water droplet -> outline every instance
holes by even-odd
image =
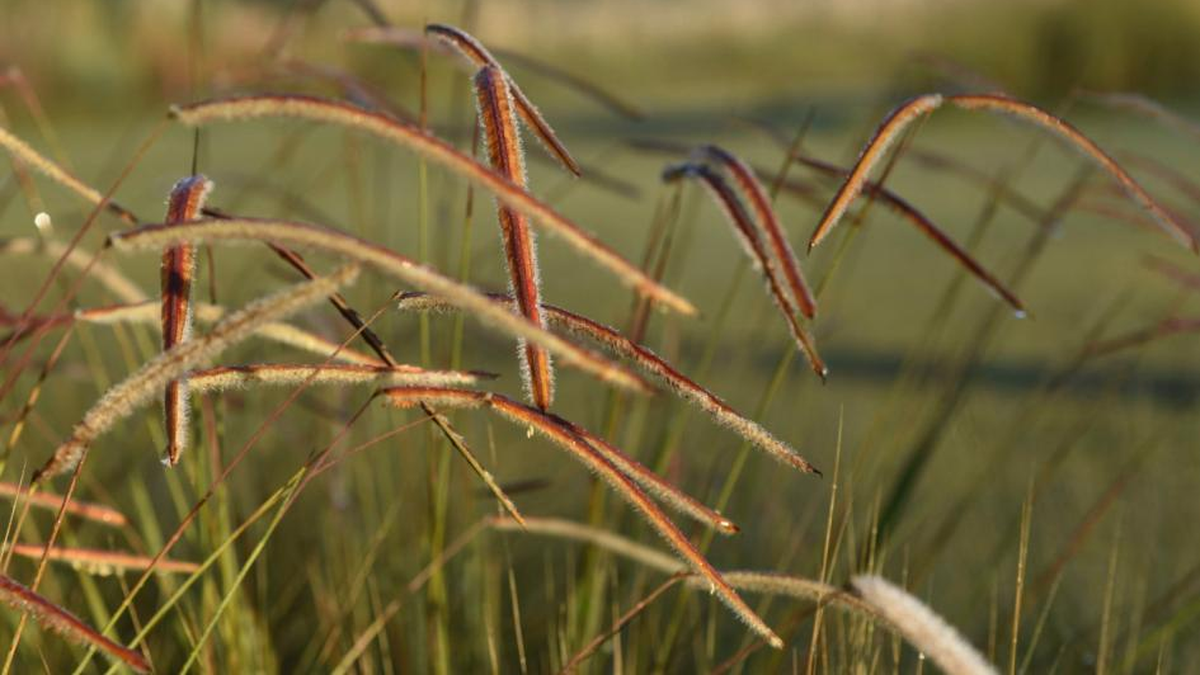
[[[531,425],[527,427],[526,433],[526,437],[531,439],[534,435],[535,431],[533,426]]]
[[[1018,319],[1023,319],[1027,318],[1027,312],[1024,310],[1014,310],[1014,317]]]

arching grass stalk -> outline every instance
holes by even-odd
[[[747,605],[644,492],[628,478],[607,455],[597,452],[594,446],[579,435],[579,428],[562,419],[523,405],[497,394],[449,389],[396,388],[383,391],[386,402],[399,407],[409,407],[417,400],[427,400],[437,405],[473,408],[485,407],[518,425],[533,428],[565,449],[606,480],[642,514],[652,526],[708,583],[710,588],[737,617],[776,648],[782,648],[782,641]]]
[[[883,156],[886,150],[912,122],[932,112],[946,101],[966,110],[982,110],[1003,113],[1034,124],[1059,136],[1110,175],[1135,202],[1149,213],[1163,232],[1194,252],[1200,253],[1200,247],[1190,229],[1163,207],[1113,159],[1089,138],[1066,121],[1030,104],[1006,96],[993,94],[943,96],[934,94],[916,97],[896,108],[884,121],[864,148],[860,157],[826,211],[810,239],[810,250],[822,241],[841,218],[849,205],[862,189],[871,170]]]
[[[628,360],[663,384],[681,399],[698,407],[717,422],[738,434],[750,444],[767,452],[786,465],[806,473],[820,473],[812,465],[787,444],[775,437],[763,427],[737,411],[716,395],[679,371],[648,348],[622,335],[614,329],[554,305],[542,305],[546,318],[550,325],[559,330],[593,341],[609,353]],[[424,294],[408,293],[400,297],[397,308],[408,311],[447,311],[454,307],[442,299]],[[497,294],[488,295],[497,302],[511,304],[511,297]]]
[[[412,125],[344,103],[303,96],[251,96],[238,98],[221,99],[173,108],[172,115],[183,124],[198,126],[224,121],[235,121],[262,118],[295,117],[351,127],[413,150],[492,192],[498,199],[530,216],[532,220],[562,238],[580,253],[595,260],[637,291],[679,312],[690,315],[695,313],[695,308],[685,299],[656,283],[610,248],[547,205],[515,185],[505,177],[486,167],[439,139]]]
[[[35,475],[34,480],[40,481],[72,470],[79,461],[86,447],[131,413],[157,390],[183,373],[216,357],[220,352],[250,336],[255,328],[263,323],[283,317],[321,300],[340,285],[352,282],[357,275],[358,268],[352,265],[344,267],[327,277],[302,283],[252,303],[221,321],[207,335],[179,344],[149,362],[122,382],[109,389],[92,407],[75,427],[70,437],[56,451],[53,456]]]
[[[113,234],[109,239],[118,250],[132,250],[157,247],[169,242],[185,238],[209,242],[275,241],[295,246],[310,246],[357,260],[401,281],[443,296],[472,313],[477,318],[512,334],[540,344],[558,356],[564,363],[578,367],[605,381],[637,390],[650,389],[641,378],[530,323],[522,317],[515,315],[468,286],[463,285],[384,247],[329,228],[293,222],[246,219],[201,221],[175,226],[152,225]]]

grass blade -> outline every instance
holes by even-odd
[[[72,500],[65,506],[65,513],[76,516],[89,521],[119,528],[128,526],[128,521],[122,512],[100,504]],[[13,498],[17,500],[27,500],[32,506],[56,511],[63,508],[63,497],[42,491],[31,491],[28,487],[6,482],[0,482],[0,496]]]
[[[149,568],[153,558],[103,550],[85,548],[53,547],[48,550],[44,545],[18,544],[11,544],[11,549],[14,554],[22,557],[40,559],[44,555],[48,560],[64,562],[85,573],[104,576],[127,570],[143,571]],[[158,572],[192,574],[200,569],[197,563],[167,559],[162,559],[153,567]]]

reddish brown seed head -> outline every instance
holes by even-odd
[[[497,67],[485,66],[476,74],[475,83],[479,113],[486,137],[490,162],[495,170],[520,187],[525,185],[524,161],[515,119],[511,90],[506,76]],[[534,324],[544,326],[540,304],[538,270],[533,237],[526,216],[502,203],[498,210],[511,286],[517,299],[520,312]],[[553,375],[548,352],[536,345],[525,343],[519,347],[522,376],[533,402],[542,410],[548,410],[553,400]]]
[[[190,336],[192,319],[190,297],[195,267],[195,251],[191,243],[183,243],[166,248],[163,255],[161,284],[163,349],[167,350],[187,340]],[[164,403],[167,438],[167,460],[170,465],[176,464],[186,442],[188,401],[186,380],[181,379],[167,383],[164,394]],[[206,199],[212,188],[212,182],[202,175],[192,175],[178,181],[169,195],[166,222],[170,225],[196,220],[200,215]]]

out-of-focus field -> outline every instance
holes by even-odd
[[[913,453],[929,455],[876,570],[909,586],[1001,667],[1008,666],[1023,503],[1032,499],[1017,657],[1030,650],[1029,671],[1190,672],[1200,666],[1200,499],[1200,334],[1179,335],[1107,356],[1079,360],[1087,345],[1200,311],[1200,296],[1149,268],[1151,256],[1199,273],[1198,259],[1154,230],[1079,207],[1042,225],[1001,204],[973,253],[1002,279],[1015,274],[1040,226],[1054,234],[1016,289],[1031,314],[1020,319],[969,278],[945,304],[960,268],[917,231],[879,205],[870,205],[839,262],[837,252],[855,212],[833,239],[802,260],[810,280],[825,284],[813,331],[831,372],[824,386],[796,358],[759,421],[824,470],[824,478],[797,475],[752,452],[725,511],[743,530],[709,550],[715,566],[819,576],[834,469],[838,465],[832,583],[841,584],[862,564],[861,545]],[[622,182],[624,193],[566,177],[529,141],[531,189],[632,260],[639,261],[656,211],[676,193],[658,177],[675,157],[636,150],[635,138],[720,144],[765,167],[780,168],[784,151],[763,129],[791,137],[810,115],[804,152],[848,167],[883,114],[913,93],[977,89],[947,65],[974,71],[1063,115],[1116,157],[1149,156],[1200,183],[1200,142],[1156,121],[1069,96],[1074,88],[1148,91],[1192,120],[1199,59],[1178,36],[1200,28],[1195,8],[1168,1],[1133,13],[1121,3],[1019,3],[1006,10],[966,3],[792,11],[782,3],[488,3],[464,22],[458,3],[384,7],[395,22],[415,27],[424,19],[461,23],[486,42],[552,62],[628,99],[647,114],[640,122],[620,118],[529,70],[510,68],[583,165]],[[350,459],[306,489],[239,586],[234,579],[264,532],[257,524],[149,638],[163,673],[183,663],[222,595],[237,587],[198,663],[211,672],[330,669],[394,598],[403,604],[355,666],[365,672],[553,669],[660,582],[657,575],[576,544],[517,534],[483,534],[445,568],[446,599],[404,588],[429,562],[440,466],[451,456],[445,545],[495,508],[476,478],[420,427]],[[419,107],[417,55],[341,41],[344,29],[367,24],[351,3],[331,0],[313,12],[271,4],[10,3],[0,29],[0,64],[19,64],[42,99],[58,139],[43,137],[14,90],[0,90],[9,128],[51,155],[60,146],[82,180],[106,190],[170,103],[235,91],[337,92],[327,86],[264,72],[271,39],[292,59],[340,64],[412,111]],[[415,256],[421,191],[415,157],[359,135],[299,122],[257,122],[207,129],[199,140],[199,168],[217,183],[211,203],[232,212],[329,223]],[[646,343],[739,409],[754,413],[792,341],[720,215],[698,188],[686,186],[665,282],[698,305],[700,318],[655,315]],[[922,152],[950,156],[994,176],[1010,170],[1009,188],[1047,210],[1090,164],[1056,140],[1007,118],[945,110],[923,123],[886,183],[962,243],[970,240],[990,197],[985,188],[917,161]],[[205,489],[217,461],[204,431],[179,470],[160,467],[161,415],[150,408],[95,445],[81,480],[81,495],[130,513],[130,531],[113,534],[68,521],[67,542],[153,553]],[[556,413],[599,431],[653,467],[665,442],[679,442],[665,475],[711,504],[736,464],[740,441],[668,396],[627,400],[611,430],[610,393],[578,372],[560,370]],[[368,394],[313,389],[282,414],[171,556],[201,561],[312,453],[327,444]],[[46,382],[30,426],[8,456],[3,480],[15,481],[46,458],[93,400],[152,353],[158,331],[141,328],[124,342],[103,326],[83,326]],[[589,663],[594,671],[711,670],[752,640],[718,603],[691,591],[671,590]],[[586,520],[597,503],[589,474],[543,442],[474,413],[455,413],[454,422],[503,484],[538,483],[513,495],[524,514]],[[539,238],[544,298],[617,327],[628,322],[631,294],[553,237]],[[213,278],[203,258],[197,295],[237,307],[294,279],[264,248],[216,249]],[[192,133],[171,125],[115,193],[118,200],[146,218],[159,218],[169,188],[193,162]],[[917,658],[882,637],[865,653],[846,615],[829,610],[821,671],[910,672]],[[451,274],[458,269],[466,188],[435,166],[428,175],[429,261]],[[120,577],[94,577],[53,565],[40,591],[100,626],[125,595]],[[474,114],[466,77],[431,54],[428,112],[434,131],[465,146]],[[751,600],[772,626],[797,625],[782,656],[757,652],[744,663],[753,672],[805,666],[812,626],[808,603]],[[286,392],[232,393],[213,402],[224,461],[245,442]],[[491,199],[476,192],[469,248],[471,284],[497,291],[507,283]],[[511,341],[467,321],[462,366],[498,372],[497,390],[521,394]],[[44,260],[4,258],[0,273],[0,308],[22,311],[49,268]],[[78,661],[84,652],[27,626],[15,670],[28,673],[44,657],[54,673]],[[33,236],[32,215],[6,165],[0,172],[0,237]],[[422,361],[417,318],[387,312],[373,325],[403,362]],[[62,239],[75,233],[88,212],[73,195],[39,181],[40,195]],[[822,210],[783,193],[776,206],[800,253]],[[1183,217],[1200,221],[1200,201],[1130,164],[1130,171]],[[1092,171],[1080,202],[1141,217],[1102,174]],[[158,288],[158,255],[106,255],[153,296]],[[650,545],[660,543],[611,496],[598,523]],[[369,273],[345,295],[366,315],[382,305],[396,288]],[[253,341],[228,352],[221,363],[294,360],[298,355]],[[0,409],[6,422],[24,405],[56,332]],[[359,443],[416,416],[378,409],[349,435]],[[453,319],[432,319],[432,364],[451,361]],[[320,306],[300,322],[336,340],[349,334],[335,313]],[[179,584],[165,577],[137,602],[142,620]],[[121,223],[105,215],[80,245],[92,251]],[[788,175],[816,184],[826,202],[836,186],[796,165]],[[38,513],[21,540],[44,539],[51,520]],[[100,289],[85,286],[77,307],[112,302]],[[16,627],[15,612],[0,612],[0,648]],[[6,573],[29,581],[35,565],[17,558]],[[579,606],[588,590],[599,591],[599,619]],[[679,606],[683,636],[662,648]],[[439,658],[438,626],[448,628],[449,656]],[[983,348],[968,375],[958,372],[967,353]],[[137,630],[125,619],[116,632],[126,639]],[[41,307],[51,308],[74,271]]]

